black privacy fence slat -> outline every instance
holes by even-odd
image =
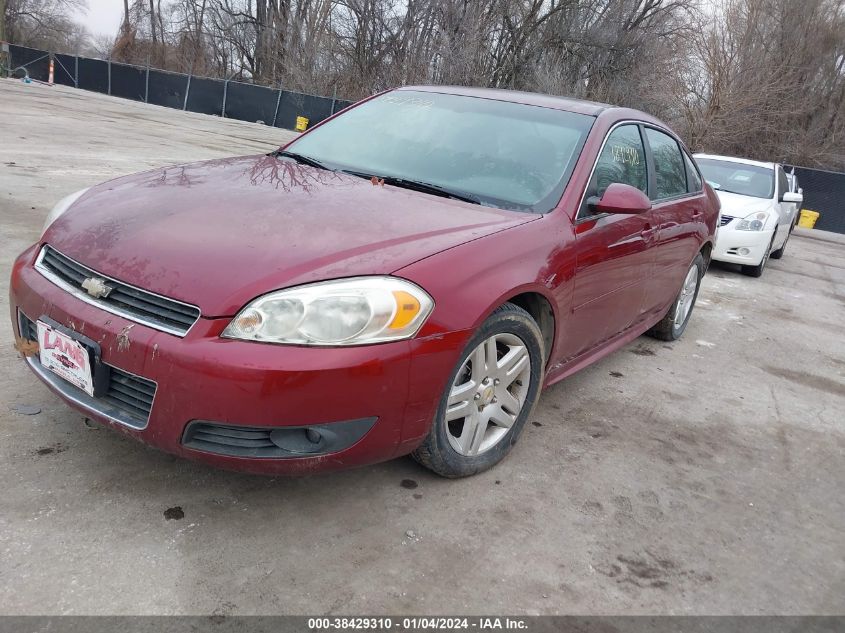
[[[227,88],[225,111],[225,117],[254,122],[259,121],[272,126],[275,108],[279,91],[257,85],[234,82],[229,82]]]
[[[192,77],[190,89],[187,104],[187,110],[204,114],[220,116],[223,108],[224,88],[225,82],[213,79],[196,77]]]
[[[109,74],[108,63],[104,61],[84,58],[80,57],[78,61],[78,88],[107,94],[109,90]]]
[[[140,101],[145,101],[146,70],[141,68],[122,64],[112,63],[110,70],[110,94],[114,96]]]
[[[185,75],[155,70],[150,70],[149,75],[149,83],[148,102],[154,104],[171,108],[183,109],[188,77]]]
[[[24,76],[18,68],[23,67],[26,71],[29,77],[43,81],[47,81],[49,72],[49,55],[46,51],[10,45],[10,68],[16,78]]]
[[[260,121],[267,125],[295,130],[297,117],[307,117],[310,127],[352,104],[348,101],[271,88],[247,83],[200,77],[120,63],[61,54],[54,54],[54,83],[171,108],[253,122]],[[24,69],[30,78],[45,82],[49,80],[49,52],[10,44],[11,67],[17,77],[22,77]]]
[[[801,208],[821,213],[814,228],[822,230],[845,234],[845,189],[845,173],[841,173],[802,167],[795,167],[795,172],[799,185],[803,189],[804,201]]]
[[[76,57],[62,54],[55,54],[55,75],[54,82],[58,84],[75,87],[75,79],[77,71],[76,66]]]

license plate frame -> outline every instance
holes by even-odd
[[[108,382],[108,367],[100,361],[100,346],[96,342],[44,315],[36,321],[39,350],[39,360],[42,366],[66,382],[83,391],[91,397],[101,396]]]

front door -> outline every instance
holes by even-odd
[[[633,186],[648,193],[648,175],[643,141],[638,124],[625,124],[613,129],[606,140],[575,222],[576,269],[574,279],[572,309],[564,339],[562,356],[568,360],[588,351],[627,329],[638,317],[644,297],[645,284],[651,272],[652,260],[650,249],[656,238],[657,231],[651,212],[630,215],[608,214],[595,214],[588,203],[592,197],[601,197],[608,185],[619,182]]]

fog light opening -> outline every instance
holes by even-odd
[[[743,247],[739,249],[739,254],[742,256],[748,256],[751,252],[749,248]]]
[[[314,428],[286,428],[276,429],[270,433],[270,441],[279,448],[288,452],[298,454],[309,454],[318,453],[322,451],[327,443],[324,434]]]

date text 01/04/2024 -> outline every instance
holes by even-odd
[[[517,618],[485,617],[468,618],[462,617],[405,617],[400,620],[384,617],[351,617],[347,618],[309,618],[307,627],[312,630],[355,630],[359,629],[382,630],[477,630],[481,631],[494,630],[523,630],[527,628],[527,624],[525,620]]]

